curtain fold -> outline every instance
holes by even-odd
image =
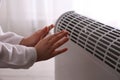
[[[0,18],[1,23],[4,27],[2,28],[6,30],[4,31],[12,31],[22,35],[26,35],[25,36],[30,34],[39,28],[43,28],[45,26],[50,24],[51,22],[52,24],[52,14],[53,10],[52,12],[53,7],[52,6],[53,2],[52,1],[54,0],[48,1],[50,0],[2,0],[1,11],[2,14],[0,14],[1,17]],[[4,24],[3,22],[4,20]]]
[[[72,0],[2,0],[2,8],[0,8],[1,9],[2,9],[1,13],[2,13],[0,17],[0,20],[3,26],[3,29],[6,31],[12,31],[25,36],[30,34],[39,28],[42,28],[47,25],[54,24],[57,18],[63,13],[67,11],[72,9]],[[4,10],[4,14],[3,12]]]
[[[22,35],[30,34],[31,31],[32,33],[32,5],[31,0],[27,1],[29,0],[7,0],[6,2],[7,14],[7,18],[8,30],[11,31],[18,33]],[[29,33],[26,33],[27,32]]]
[[[6,5],[5,0],[0,0],[0,25],[3,26],[7,26],[6,21],[7,23],[7,18],[6,9]],[[3,27],[4,30],[7,30],[7,27]]]

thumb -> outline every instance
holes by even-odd
[[[49,31],[48,32],[48,27],[44,27],[46,28],[42,29],[41,34],[40,32],[41,39],[45,37],[48,33]]]
[[[44,28],[39,30],[35,32],[35,36],[37,33],[37,35],[40,39],[43,38],[44,34],[45,36],[47,32],[47,27]]]

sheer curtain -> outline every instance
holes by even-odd
[[[71,6],[72,0],[2,0],[2,2],[0,6],[0,24],[5,32],[8,31],[12,31],[17,33],[18,34],[25,36],[29,35],[34,32],[34,31],[44,27],[44,26],[49,25],[53,23],[54,24],[57,18],[63,13],[69,10],[71,10]],[[0,69],[0,80],[54,80],[55,75],[54,70],[54,59],[55,58],[51,59],[50,60],[37,63],[33,64],[35,65],[30,68],[31,69],[26,70],[22,70],[4,69]]]
[[[4,11],[3,9],[4,12],[2,16],[4,16],[5,21],[4,24],[7,28],[5,30],[13,31],[22,35],[28,35],[35,30],[39,28],[41,28],[45,26],[46,25],[48,25],[48,20],[46,19],[49,19],[49,16],[52,15],[51,12],[49,12],[49,15],[47,15],[47,7],[50,6],[49,11],[51,11],[52,7],[51,9],[51,2],[50,4],[46,3],[46,0],[2,0],[2,4],[3,2],[2,7],[3,5]],[[48,2],[50,2],[49,0]],[[6,24],[8,25],[5,25]]]

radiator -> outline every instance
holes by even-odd
[[[66,30],[68,31],[70,40],[71,42],[68,44],[72,44],[71,43],[76,45],[85,51],[85,52],[79,54],[85,54],[92,58],[93,60],[90,60],[94,62],[95,60],[95,64],[100,65],[98,64],[102,64],[100,66],[105,69],[100,69],[102,70],[106,70],[106,71],[109,76],[109,73],[116,76],[116,79],[113,80],[120,80],[120,30],[104,24],[95,20],[92,19],[79,14],[73,11],[71,11],[64,13],[57,21],[55,26],[55,33],[65,29]],[[62,56],[57,59],[56,57],[56,63],[58,59],[58,64],[57,62],[58,66],[60,62],[61,65],[61,63],[59,59],[65,59],[61,57],[65,55],[62,55]],[[56,71],[57,69],[59,70],[59,68],[56,67]],[[78,80],[84,80],[82,79],[75,79]],[[62,64],[68,64],[63,62]],[[105,78],[105,79],[109,79],[110,80],[109,78]],[[59,80],[61,79],[57,79],[55,80]],[[69,54],[68,52],[67,56]],[[69,64],[68,67],[69,69]],[[97,79],[100,80],[102,79]],[[67,47],[69,47],[68,45]],[[75,50],[74,52],[76,52]],[[95,59],[93,59],[94,57]],[[59,71],[57,72],[59,73]],[[59,76],[58,74],[57,76]],[[108,77],[107,75],[106,77]],[[71,57],[72,59],[72,56]],[[78,69],[79,71],[79,68]]]

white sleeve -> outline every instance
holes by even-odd
[[[27,47],[20,45],[12,45],[8,43],[6,43],[0,42],[0,68],[15,68],[13,69],[24,68],[25,69],[31,67],[34,63],[36,60],[37,56],[36,55],[36,51],[34,47]]]
[[[19,44],[20,42],[23,38],[22,36],[16,34],[16,33],[11,32],[7,32],[0,35],[0,41],[6,43],[15,44]]]

